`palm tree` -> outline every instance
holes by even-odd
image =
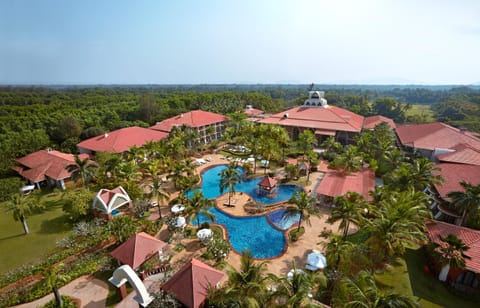
[[[224,190],[229,190],[228,197],[229,195],[228,201],[228,205],[230,208],[231,204],[231,198],[235,193],[235,185],[242,182],[241,174],[239,170],[237,168],[237,164],[233,162],[229,164],[227,168],[222,170],[220,173],[220,191],[223,195]]]
[[[287,217],[294,217],[299,214],[300,215],[299,220],[297,231],[299,231],[301,227],[301,223],[305,220],[308,225],[310,225],[310,215],[318,216],[319,212],[315,205],[315,199],[307,194],[305,191],[299,191],[291,198],[289,202],[294,204],[294,206],[288,206],[282,216]]]
[[[346,241],[344,237],[331,233],[325,235],[329,242],[324,243],[323,245],[326,250],[326,254],[327,264],[330,268],[337,269],[342,259],[345,255],[346,251],[347,251],[354,247],[353,242]]]
[[[333,160],[330,165],[331,168],[338,169],[342,170],[343,173],[348,174],[353,172],[360,171],[363,167],[363,159],[359,152],[357,146],[349,145],[342,154],[336,156]]]
[[[439,184],[442,180],[441,176],[435,174],[436,168],[434,168],[432,162],[426,158],[420,157],[409,163],[402,163],[386,177],[387,186],[393,190],[403,191],[405,190],[414,189],[418,191],[422,191],[426,187],[431,184]]]
[[[68,277],[64,275],[59,273],[60,269],[52,268],[45,270],[41,272],[44,278],[44,283],[45,283],[47,287],[51,289],[54,295],[57,307],[63,307],[63,300],[58,289],[62,283],[66,282]],[[63,267],[63,264],[60,264],[60,267]]]
[[[307,129],[300,134],[299,134],[297,143],[299,148],[303,153],[303,157],[309,151],[313,150],[314,146],[317,144],[317,140],[315,136],[312,132],[311,130]]]
[[[445,280],[450,268],[458,268],[462,269],[465,268],[465,259],[469,259],[471,258],[464,253],[471,248],[463,242],[463,241],[453,234],[449,234],[445,237],[440,237],[438,238],[447,245],[441,245],[433,242],[433,254],[436,259],[443,265],[442,269],[439,275],[439,279],[443,281]]]
[[[162,218],[161,209],[161,204],[163,203],[170,198],[170,194],[162,187],[162,184],[158,177],[154,177],[153,179],[152,177],[151,193],[151,197],[155,198],[157,203],[158,211],[160,220]]]
[[[330,216],[327,221],[330,223],[340,221],[339,229],[343,229],[343,236],[344,240],[347,237],[350,225],[350,223],[354,223],[355,225],[359,226],[362,220],[362,213],[367,206],[367,204],[364,199],[363,196],[355,192],[349,192],[344,196],[339,196],[334,199],[334,206],[332,207]]]
[[[480,204],[480,185],[475,186],[469,183],[463,181],[460,183],[464,189],[464,191],[451,192],[446,195],[451,199],[451,205],[456,208],[460,208],[462,210],[462,214],[461,225],[463,225],[467,219],[469,215],[469,213],[473,211],[478,209]]]
[[[202,215],[211,221],[215,221],[215,216],[207,210],[213,206],[213,202],[209,199],[205,199],[202,193],[198,191],[195,191],[192,199],[188,201],[186,208],[186,214],[188,214],[189,223],[192,223],[192,221],[196,220],[198,226],[200,226],[200,215]]]
[[[358,274],[354,280],[347,277],[342,278],[339,285],[334,291],[332,303],[334,307],[358,307],[373,308],[400,307],[411,308],[418,307],[418,305],[414,300],[407,296],[393,293],[385,294],[379,291],[376,285],[374,277],[367,272],[363,271]]]
[[[120,165],[119,174],[120,178],[125,182],[131,181],[135,181],[135,182],[141,179],[142,175],[140,171],[140,166],[134,162],[132,161],[126,161],[128,162],[124,162]]]
[[[95,173],[98,167],[95,163],[91,162],[88,158],[80,159],[78,155],[75,155],[74,158],[75,163],[69,165],[65,167],[67,171],[71,172],[71,176],[72,180],[76,181],[79,177],[82,179],[82,183],[84,187],[88,189],[88,184],[89,180],[95,176]]]
[[[26,220],[26,218],[32,214],[36,210],[43,207],[38,203],[38,200],[32,200],[30,196],[25,196],[19,193],[14,195],[5,204],[7,212],[12,212],[15,221],[21,221],[25,234],[29,234],[29,229]]]
[[[285,276],[279,277],[271,274],[270,278],[274,283],[274,291],[272,292],[271,301],[272,306],[276,307],[280,306],[293,308],[300,307],[307,307],[312,305],[312,290],[317,283],[322,287],[326,287],[326,278],[323,273],[319,273],[311,274],[297,269],[293,263],[292,277]]]

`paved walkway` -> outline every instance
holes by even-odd
[[[106,307],[106,299],[108,295],[109,289],[107,282],[105,282],[90,276],[81,276],[60,289],[60,293],[63,295],[67,295],[81,299],[81,306],[87,308],[101,308]],[[25,308],[32,308],[42,306],[54,298],[52,293],[44,297],[35,301],[17,306],[14,307]]]

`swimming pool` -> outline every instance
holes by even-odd
[[[298,212],[294,215],[289,215],[284,216],[285,210],[286,209],[281,209],[279,210],[274,212],[268,215],[268,219],[269,218],[271,223],[272,223],[278,228],[282,230],[286,230],[288,229],[299,222],[300,218],[300,214]]]
[[[284,251],[286,247],[286,240],[284,232],[272,227],[268,221],[266,215],[249,217],[235,217],[227,214],[214,207],[208,210],[215,215],[215,223],[223,225],[227,231],[229,239],[232,249],[241,254],[246,248],[252,252],[252,257],[260,259],[273,258],[281,255]],[[207,221],[212,223],[202,215],[199,215],[200,223]],[[196,225],[196,221],[193,223]]]
[[[302,191],[302,188],[296,185],[278,185],[278,193],[271,196],[258,195],[256,191],[258,188],[258,183],[262,180],[262,176],[257,178],[249,179],[245,179],[234,187],[236,191],[245,193],[252,197],[257,203],[268,204],[272,204],[288,200],[298,191]],[[220,191],[220,177],[219,175],[221,171],[227,168],[227,165],[218,165],[207,170],[201,174],[202,180],[201,189],[196,189],[202,191],[205,198],[211,199],[216,198],[222,194]],[[195,190],[186,193],[188,197],[191,198]],[[244,177],[245,172],[243,168],[238,167]]]

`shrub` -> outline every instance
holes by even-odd
[[[69,296],[61,295],[63,302],[62,308],[76,308],[77,306],[75,302]],[[41,307],[45,308],[57,308],[57,305],[55,299],[53,299]]]
[[[133,235],[136,231],[136,221],[132,217],[125,215],[116,215],[119,216],[111,220],[107,225],[105,229],[105,233],[110,236],[113,236],[121,243],[125,241]]]
[[[208,243],[207,247],[207,251],[205,255],[204,255],[207,259],[207,255],[213,259],[217,262],[219,262],[223,260],[227,257],[230,250],[230,247],[228,243],[225,239],[217,237],[215,237]]]
[[[164,308],[162,307],[176,308],[181,307],[181,305],[175,298],[175,297],[166,292],[162,290],[158,291],[160,292],[154,293],[151,295],[155,298],[154,299],[149,305],[149,307],[154,308]]]
[[[292,242],[294,242],[298,240],[305,232],[305,228],[303,227],[299,228],[301,229],[296,228],[290,231],[289,233],[289,237]]]
[[[23,186],[23,182],[20,178],[16,177],[9,177],[11,178],[6,178],[0,179],[0,202],[4,201],[9,200],[10,196],[19,192],[20,188]]]
[[[210,229],[210,224],[208,222],[204,222],[199,226],[199,230],[202,229]]]
[[[77,221],[86,217],[90,213],[90,209],[93,199],[93,193],[85,189],[78,189],[80,190],[75,190],[67,192],[63,198],[64,203],[63,207],[63,211],[66,213],[70,220]]]

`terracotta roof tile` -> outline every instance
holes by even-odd
[[[122,153],[134,146],[141,147],[146,143],[152,141],[159,141],[168,137],[168,134],[164,132],[160,132],[155,130],[133,126],[134,127],[123,128],[85,140],[76,145],[77,147],[96,152],[103,152]]]
[[[450,234],[454,235],[463,241],[470,249],[465,252],[466,255],[471,257],[471,259],[466,259],[466,269],[479,273],[480,273],[480,231],[471,229],[464,227],[439,221],[428,221],[426,225],[430,239],[434,242],[445,247],[446,244],[440,240],[440,236],[445,237]]]
[[[480,149],[480,139],[474,136],[470,133],[439,122],[433,123],[398,125],[396,132],[402,144],[408,146],[423,149],[433,150],[438,149],[451,149],[461,143],[465,143],[476,149]]]
[[[258,183],[258,186],[267,187],[273,187],[277,185],[277,180],[273,178],[266,176]]]
[[[463,143],[459,144],[452,148],[453,152],[441,154],[436,157],[439,161],[445,162],[458,163],[474,165],[480,165],[480,149],[475,149],[467,144]]]
[[[244,109],[244,113],[248,115],[249,116],[254,116],[259,115],[264,113],[264,111],[259,109],[252,108],[250,109]]]
[[[318,186],[315,193],[319,194],[334,197],[345,195],[348,192],[356,192],[364,196],[368,200],[372,199],[368,193],[375,188],[375,174],[373,170],[369,169],[364,169],[364,170],[346,175],[338,171],[334,171],[332,170],[327,172]]]
[[[217,123],[224,122],[229,120],[229,118],[223,115],[205,111],[201,110],[194,110],[162,121],[153,126],[150,127],[150,129],[166,132],[170,132],[174,126],[180,126],[185,125],[189,127],[196,128]]]
[[[396,125],[392,119],[379,115],[374,116],[366,117],[363,124],[363,128],[366,129],[373,129],[378,125],[382,123],[387,123],[392,129],[396,129]]]
[[[142,232],[133,236],[110,253],[111,256],[119,260],[121,263],[130,265],[134,270],[142,264],[154,254],[163,248],[167,244],[160,240],[146,233]]]
[[[214,286],[221,280],[224,275],[224,273],[211,267],[196,259],[193,259],[187,263],[170,278],[161,288],[165,291],[173,293],[175,296],[181,303],[190,308],[197,308],[204,302],[208,294],[208,289],[210,286]]]
[[[460,184],[461,180],[467,182],[473,185],[480,185],[480,166],[462,164],[446,163],[441,163],[439,164],[435,164],[434,167],[441,169],[435,173],[441,175],[444,179],[443,184],[434,184],[436,189],[439,194],[443,199],[448,200],[447,195],[449,192],[458,191],[463,191],[463,188]]]
[[[364,119],[363,116],[358,115],[347,110],[334,106],[329,106],[325,108],[319,107],[311,107],[299,106],[280,113],[274,114],[259,121],[259,123],[276,124],[287,126],[292,126],[316,129],[320,130],[335,131],[360,132],[362,128]]]

